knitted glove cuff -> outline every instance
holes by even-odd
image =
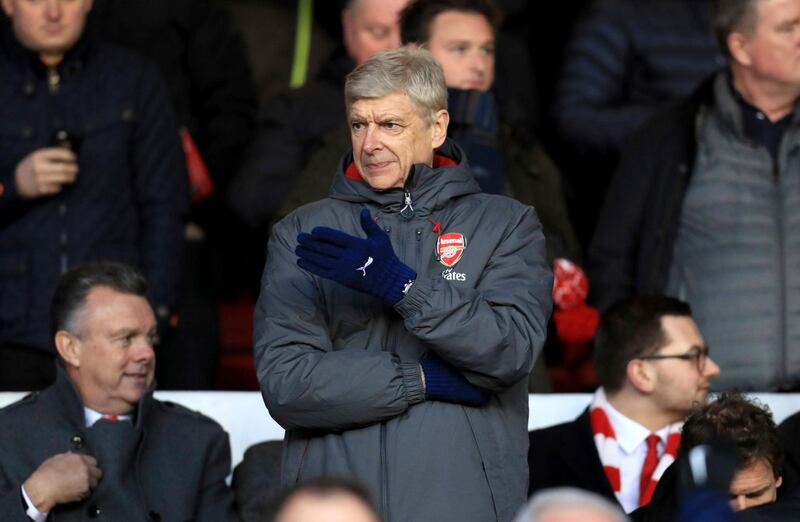
[[[408,282],[416,279],[417,273],[411,268],[400,261],[395,257],[387,258],[383,273],[377,282],[376,294],[382,297],[391,304],[395,304],[403,298],[403,290]]]
[[[419,360],[425,376],[425,396],[427,400],[436,400],[474,406],[482,406],[488,403],[489,397],[487,393],[470,383],[455,368],[438,358],[424,357]]]

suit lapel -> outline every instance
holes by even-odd
[[[616,502],[616,496],[606,476],[595,445],[590,420],[588,407],[574,422],[574,429],[570,438],[565,437],[563,446],[564,454],[564,461],[576,476],[581,476],[587,488],[597,492]]]

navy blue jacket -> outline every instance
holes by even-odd
[[[588,152],[615,153],[629,135],[665,106],[690,95],[703,79],[726,64],[711,31],[709,0],[593,0],[576,26],[566,53],[561,78],[556,90],[554,117],[563,137],[579,149]]]
[[[81,39],[56,68],[50,71],[6,30],[0,41],[0,227],[0,344],[13,343],[47,351],[53,348],[47,319],[51,294],[62,271],[92,260],[110,260],[128,263],[141,269],[151,283],[151,300],[161,319],[167,316],[176,303],[185,215],[188,211],[187,177],[178,133],[168,94],[155,68],[134,53],[88,38]],[[14,178],[17,164],[31,152],[51,145],[54,130],[67,130],[73,138],[79,169],[76,182],[55,196],[26,200],[17,195]],[[58,79],[55,89],[47,82]]]

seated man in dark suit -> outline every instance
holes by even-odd
[[[782,490],[784,454],[783,444],[769,409],[736,392],[727,392],[690,414],[683,424],[682,443],[676,463],[667,470],[655,491],[651,503],[630,515],[635,522],[672,522],[681,513],[680,519],[684,520],[684,514],[696,515],[713,503],[728,503],[730,510],[740,512],[735,520],[748,521],[772,521],[797,520],[800,504],[797,491],[788,491],[777,503],[778,489]],[[714,501],[709,493],[712,489],[721,493]],[[693,516],[694,520],[719,520],[715,518]],[[692,482],[696,486],[692,492]]]
[[[705,401],[711,379],[719,373],[719,368],[711,358],[687,304],[672,298],[656,296],[639,296],[620,301],[608,309],[603,316],[595,338],[594,362],[600,384],[589,407],[575,421],[531,432],[529,456],[531,493],[549,487],[572,486],[596,492],[620,503],[627,513],[647,503],[660,476],[674,459],[680,442],[681,421],[693,407]]]
[[[227,434],[213,420],[173,404],[152,399],[155,353],[156,318],[146,298],[148,285],[139,273],[126,265],[104,262],[75,268],[61,277],[52,302],[51,325],[60,360],[56,382],[47,389],[0,410],[0,520],[6,522],[82,520],[86,517],[116,521],[143,520],[234,522],[233,495],[224,480],[231,466]]]

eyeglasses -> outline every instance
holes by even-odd
[[[652,360],[679,359],[694,362],[699,373],[702,373],[705,369],[706,363],[709,356],[709,347],[707,346],[694,346],[687,352],[683,354],[667,355],[651,355],[639,357],[637,358],[641,360]]]

